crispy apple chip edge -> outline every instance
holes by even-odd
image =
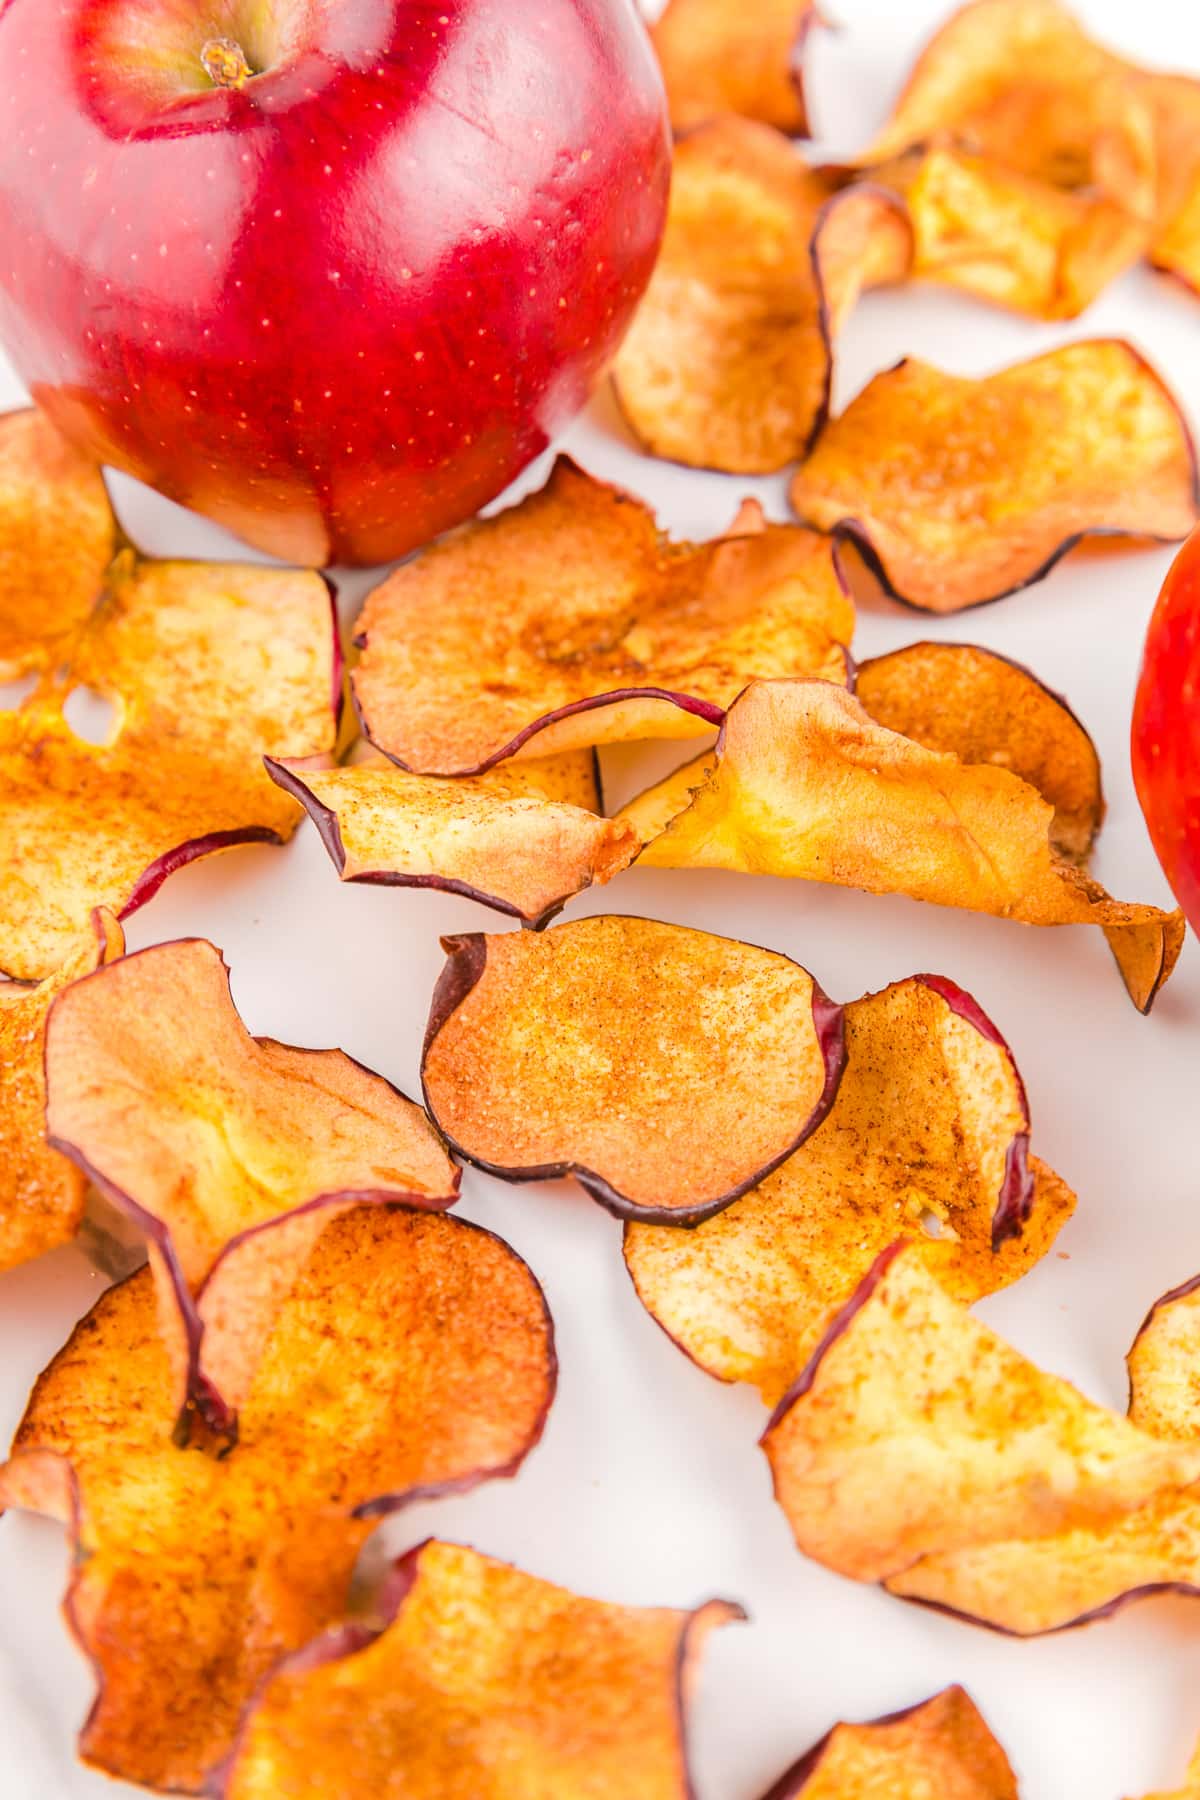
[[[229,1761],[215,1773],[210,1790],[216,1800],[264,1800],[279,1793],[317,1793],[325,1771],[336,1767],[346,1800],[375,1794],[388,1773],[401,1772],[421,1796],[474,1796],[479,1775],[502,1764],[508,1781],[532,1776],[538,1794],[580,1781],[617,1799],[636,1792],[647,1800],[692,1800],[685,1738],[688,1701],[701,1650],[712,1629],[746,1618],[740,1606],[714,1599],[689,1611],[623,1606],[588,1599],[461,1545],[427,1539],[396,1561],[385,1582],[371,1623],[333,1629],[275,1667],[250,1705]],[[520,1688],[523,1709],[510,1725],[511,1695]],[[466,1641],[487,1651],[479,1661],[461,1654]],[[370,1721],[362,1740],[355,1737],[355,1719]],[[346,1747],[355,1773],[346,1789]]]
[[[1019,1800],[1017,1781],[1005,1753],[965,1689],[954,1685],[922,1703],[864,1724],[839,1723],[779,1779],[762,1800],[802,1800],[811,1788],[826,1800],[858,1800],[867,1793],[883,1795],[885,1780],[888,1800],[932,1800],[933,1796],[952,1793],[955,1800]]]
[[[737,0],[670,0],[650,30],[667,91],[672,129],[680,135],[723,113],[734,113],[768,124],[792,137],[808,138],[811,134],[803,58],[813,29],[827,24],[815,0],[760,0],[753,18]]]
[[[616,1217],[687,1228],[720,1212],[781,1164],[818,1126],[834,1102],[846,1059],[843,1008],[830,1001],[810,974],[786,956],[737,941],[645,918],[600,915],[553,927],[545,933],[472,934],[441,939],[448,960],[434,991],[425,1037],[421,1078],[427,1109],[453,1152],[486,1172],[515,1183],[572,1178]],[[581,1133],[589,1127],[587,1102],[572,1055],[621,1085],[622,1108],[605,1118],[620,1127],[602,1147],[629,1166],[621,1177],[597,1168],[565,1147],[532,1162],[519,1146],[556,1138],[574,1078]],[[666,1139],[662,1094],[629,1031],[654,1032],[660,1051],[672,1044],[672,1103],[718,1144],[704,1185],[695,1171],[697,1136],[682,1124]],[[748,1118],[766,1118],[764,1071],[768,1049],[777,1052],[780,1088],[750,1153],[744,1149]],[[694,999],[701,976],[708,976],[706,1023],[698,1026]],[[647,1105],[658,1109],[657,1121],[638,1117],[636,1086],[649,1083]],[[714,1030],[717,995],[743,1015]],[[717,1115],[724,1070],[735,1095]],[[532,1065],[529,1044],[553,1044],[554,1060],[540,1052]],[[646,1167],[658,1154],[665,1170],[660,1184]],[[615,1029],[603,1036],[606,1009]],[[653,1146],[642,1153],[643,1130]],[[733,1065],[734,1042],[744,1055]]]

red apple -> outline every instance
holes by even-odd
[[[1195,930],[1200,931],[1200,533],[1197,529],[1184,546],[1168,574],[1149,628],[1134,714],[1132,750],[1136,787],[1155,847],[1174,892]]]
[[[37,399],[76,443],[270,551],[297,562],[376,562],[396,557],[471,514],[501,490],[575,414],[619,340],[652,270],[663,225],[670,162],[660,75],[631,0],[0,0],[0,340]]]

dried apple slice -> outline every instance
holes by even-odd
[[[118,530],[100,469],[73,449],[43,414],[33,408],[0,414],[0,681],[10,681],[30,672],[51,670],[66,653],[76,632],[86,623],[118,546]]]
[[[844,1057],[842,1014],[806,972],[782,954],[641,917],[586,918],[537,934],[474,935],[442,939],[449,958],[433,998],[422,1069],[427,1105],[453,1147],[471,1162],[510,1181],[532,1181],[573,1175],[594,1198],[618,1216],[686,1226],[717,1213],[780,1164],[816,1128],[833,1103]]]
[[[578,1596],[465,1547],[430,1540],[399,1560],[388,1578],[377,1624],[333,1630],[278,1666],[255,1699],[215,1792],[221,1800],[315,1800],[336,1790],[340,1800],[401,1793],[411,1800],[630,1800],[690,1800],[685,1737],[687,1697],[704,1642],[714,1628],[744,1616],[739,1608],[717,1600],[688,1612],[614,1605]]]
[[[333,750],[341,676],[329,591],[316,573],[230,565],[138,561],[127,551],[111,566],[102,596],[75,636],[64,665],[14,712],[0,713],[0,967],[22,979],[42,976],[66,959],[97,904],[125,916],[149,900],[170,873],[199,856],[247,841],[283,842],[303,812],[268,779],[262,764],[263,753],[304,756]],[[62,709],[77,687],[111,700],[118,716],[110,742],[94,745],[75,735]]]
[[[16,1266],[74,1238],[84,1215],[86,1178],[46,1142],[43,1053],[46,1018],[54,998],[91,971],[122,955],[124,943],[120,925],[111,913],[97,909],[83,943],[61,968],[34,988],[0,981],[0,1222],[0,1270]]]
[[[98,1697],[80,1739],[84,1759],[116,1776],[172,1791],[201,1792],[209,1770],[228,1753],[242,1709],[275,1661],[345,1614],[350,1573],[373,1520],[414,1499],[513,1474],[540,1434],[555,1382],[552,1330],[540,1288],[523,1262],[498,1238],[447,1216],[364,1206],[331,1220],[281,1304],[242,1414],[240,1441],[222,1457],[173,1446],[174,1392],[171,1364],[158,1334],[153,1279],[145,1270],[103,1296],[39,1380],[0,1481],[0,1504],[46,1513],[70,1527],[77,1547],[67,1599],[67,1620],[97,1670]]]
[[[792,136],[811,136],[804,82],[803,58],[811,30],[824,22],[815,0],[758,0],[751,12],[737,0],[670,0],[650,32],[666,84],[672,125],[676,133],[687,132],[720,114],[738,114],[764,123]]]
[[[1141,1327],[1128,1356],[1131,1395],[1130,1417],[1142,1428],[1160,1437],[1200,1437],[1200,1277],[1196,1277],[1159,1299]]]
[[[904,1800],[1019,1800],[1018,1785],[1004,1752],[966,1692],[957,1685],[912,1708],[866,1724],[839,1724],[773,1786],[765,1800]]]
[[[693,763],[631,802],[622,813],[646,844],[639,863],[660,868],[709,867],[822,881],[969,909],[1042,926],[1089,923],[1152,940],[1161,950],[1159,976],[1145,993],[1146,964],[1117,958],[1133,999],[1145,1009],[1175,963],[1183,938],[1182,916],[1115,900],[1058,850],[1052,838],[1055,810],[1034,789],[1005,767],[966,763],[886,729],[871,719],[858,698],[826,682],[780,681],[753,684],[729,710],[714,757]]]
[[[414,775],[381,758],[379,763],[315,770],[304,763],[265,759],[269,775],[306,807],[342,881],[437,889],[457,893],[532,924],[545,924],[569,899],[589,886],[604,884],[633,860],[640,846],[630,827],[553,796],[563,782],[562,758],[513,759],[481,775],[455,778]]]
[[[146,949],[68,988],[53,1004],[46,1033],[46,1118],[51,1142],[148,1235],[164,1328],[175,1361],[181,1407],[198,1400],[211,1426],[227,1430],[251,1380],[277,1306],[335,1211],[369,1199],[443,1209],[457,1198],[459,1175],[424,1112],[382,1079],[336,1050],[305,1051],[249,1035],[233,1003],[221,953],[204,940],[185,940]]]
[[[867,184],[846,187],[800,162],[784,136],[746,120],[725,117],[699,129],[676,145],[672,191],[664,246],[654,276],[612,369],[616,396],[632,431],[651,453],[690,465],[740,473],[772,472],[806,453],[828,413],[834,340],[864,289],[904,278],[911,258],[911,235],[902,201]]]
[[[970,997],[942,978],[917,976],[845,1007],[846,1066],[836,1099],[822,1126],[772,1176],[718,1216],[685,1233],[634,1223],[625,1228],[625,1259],[639,1297],[664,1330],[699,1365],[722,1380],[751,1380],[772,1406],[804,1367],[830,1323],[898,1232],[913,1231],[915,1250],[951,1294],[968,1303],[1019,1278],[1047,1250],[1074,1208],[1074,1195],[1051,1171],[1028,1156],[1029,1120],[1024,1087],[1008,1046]]]
[[[1168,543],[1185,537],[1200,517],[1195,448],[1175,397],[1140,354],[1120,339],[1074,343],[980,379],[954,376],[911,358],[875,377],[838,419],[830,423],[792,483],[792,504],[804,524],[852,539],[896,600],[941,615],[998,599],[1038,580],[1084,538],[1112,535]]]
[[[392,761],[413,772],[449,775],[478,773],[519,752],[540,757],[595,744],[707,734],[748,679],[757,674],[812,673],[843,681],[854,616],[829,540],[792,528],[767,525],[754,502],[742,510],[727,537],[700,546],[665,541],[646,505],[560,458],[545,489],[495,517],[473,523],[408,562],[369,596],[360,620],[361,659],[352,682],[365,733]]]
[[[882,1254],[777,1409],[762,1440],[780,1502],[800,1548],[826,1566],[859,1580],[878,1581],[902,1575],[923,1557],[987,1548],[1006,1538],[1053,1539],[1066,1530],[1110,1526],[1168,1490],[1183,1488],[1200,1477],[1200,1446],[1157,1439],[1030,1364],[951,1297],[903,1240]]]

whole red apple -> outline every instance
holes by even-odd
[[[1197,529],[1184,546],[1168,574],[1149,628],[1134,713],[1132,745],[1134,773],[1139,797],[1158,855],[1173,889],[1193,928],[1200,933],[1200,533]]]
[[[390,560],[467,516],[499,492],[575,414],[619,340],[652,270],[662,229],[670,171],[661,81],[633,0],[0,0],[0,340],[37,399],[76,443],[279,556],[306,563]]]

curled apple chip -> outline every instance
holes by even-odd
[[[1147,995],[1145,959],[1116,957],[1133,999],[1145,1009],[1172,968],[1182,942],[1182,919],[1151,906],[1116,901],[1055,846],[1055,810],[1032,786],[1000,764],[967,763],[876,724],[857,697],[826,682],[780,681],[754,683],[729,710],[715,754],[692,763],[630,803],[620,816],[632,824],[645,844],[641,865],[666,868],[710,867],[815,880],[959,907],[1042,926],[1090,923],[1160,946],[1158,976]]]
[[[954,288],[1018,313],[1044,320],[1075,319],[1113,280],[1145,255],[1148,233],[1146,224],[1103,195],[1057,188],[966,150],[937,145],[907,154],[869,172],[871,180],[904,198],[913,239],[911,277]]]
[[[579,1596],[465,1547],[429,1540],[398,1561],[386,1585],[378,1623],[333,1630],[278,1666],[255,1699],[215,1792],[223,1800],[317,1800],[336,1791],[340,1800],[373,1800],[378,1794],[402,1794],[406,1800],[606,1800],[690,1800],[684,1718],[696,1664],[710,1630],[744,1616],[737,1607],[715,1600],[691,1612],[613,1605]]]
[[[98,909],[82,942],[59,970],[34,987],[0,981],[0,1270],[16,1266],[73,1239],[85,1210],[86,1178],[46,1141],[43,1053],[47,1015],[56,996],[91,971],[123,955],[123,933],[114,915]]]
[[[804,84],[803,58],[810,31],[823,22],[816,0],[759,0],[751,11],[736,0],[670,0],[650,32],[666,84],[672,125],[676,133],[686,132],[721,114],[738,114],[764,123],[792,136],[809,137],[810,127]]]
[[[666,541],[645,504],[559,458],[546,488],[506,511],[462,528],[396,571],[368,599],[360,619],[361,660],[352,681],[365,736],[403,770],[440,775],[478,774],[519,753],[540,758],[597,744],[706,735],[747,680],[758,674],[807,673],[845,681],[854,614],[829,538],[766,522],[756,502],[744,506],[726,537],[699,545]]]
[[[902,201],[869,183],[846,188],[799,161],[787,140],[764,125],[723,117],[677,143],[665,243],[655,273],[612,369],[617,399],[632,430],[650,452],[682,463],[739,474],[775,471],[806,453],[828,413],[834,340],[863,290],[907,275],[912,239]]]
[[[1128,344],[1116,339],[1076,342],[982,379],[953,376],[912,358],[875,377],[838,419],[830,423],[792,483],[792,504],[804,524],[852,539],[893,597],[922,610],[943,614],[994,600],[1039,580],[1081,540],[1099,535],[1172,542],[1185,537],[1199,518],[1195,449],[1178,403],[1148,363]]]
[[[686,1226],[717,1213],[779,1165],[819,1125],[836,1095],[844,1054],[842,1015],[805,971],[782,954],[641,917],[600,916],[553,927],[543,934],[472,935],[442,939],[449,958],[434,995],[426,1038],[422,1077],[429,1110],[455,1150],[486,1171],[517,1182],[574,1176],[595,1199],[618,1216]]]
[[[634,1223],[625,1228],[625,1259],[640,1299],[672,1339],[700,1366],[720,1379],[752,1381],[773,1405],[808,1361],[828,1326],[899,1231],[914,1233],[914,1248],[951,1294],[968,1303],[1015,1280],[1047,1251],[1075,1205],[1070,1188],[1028,1153],[1029,1121],[1024,1087],[1007,1044],[970,997],[942,978],[917,976],[845,1007],[846,1065],[833,1107],[815,1134],[765,1181],[718,1216],[685,1233]]]
[[[1004,1752],[966,1692],[957,1685],[912,1708],[866,1724],[839,1724],[784,1775],[763,1800],[912,1800],[1019,1800],[1017,1782]]]
[[[77,1547],[66,1607],[72,1630],[95,1666],[99,1692],[80,1741],[84,1759],[116,1776],[171,1791],[200,1792],[210,1769],[227,1754],[243,1707],[274,1662],[346,1614],[348,1580],[373,1520],[415,1499],[513,1474],[540,1434],[555,1382],[552,1330],[540,1288],[523,1262],[493,1235],[446,1216],[389,1207],[361,1207],[332,1219],[281,1302],[241,1416],[240,1440],[222,1456],[173,1445],[174,1387],[169,1357],[158,1334],[153,1279],[146,1269],[104,1294],[39,1380],[0,1480],[0,1503],[46,1514],[70,1527]]]
[[[10,681],[28,673],[52,669],[69,648],[73,636],[87,621],[119,544],[117,527],[100,469],[73,449],[41,412],[31,408],[0,415],[0,681]]]
[[[342,881],[439,889],[459,893],[531,924],[544,924],[566,901],[589,886],[604,884],[633,860],[640,846],[629,826],[598,816],[596,811],[555,797],[562,786],[568,757],[513,759],[480,775],[450,778],[412,774],[383,759],[347,767],[314,770],[303,762],[265,761],[272,778],[306,807]]]
[[[247,841],[283,842],[303,813],[269,780],[262,756],[328,753],[334,746],[340,665],[328,588],[317,573],[233,565],[140,561],[125,551],[110,568],[102,594],[74,638],[64,663],[14,712],[0,712],[0,967],[21,978],[41,977],[66,958],[96,905],[105,905],[124,917],[151,898],[169,874],[199,856]],[[96,745],[75,735],[64,708],[78,688],[110,701],[117,715],[109,741]]]
[[[278,1305],[335,1211],[369,1199],[444,1209],[457,1198],[459,1174],[421,1108],[338,1050],[301,1050],[249,1035],[234,1005],[221,953],[204,940],[183,940],[143,950],[68,988],[52,1006],[45,1039],[46,1119],[51,1142],[146,1232],[159,1291],[164,1335],[176,1360],[180,1404],[198,1400],[211,1426],[227,1429],[251,1379]]]
[[[942,142],[962,147],[1055,188],[1092,191],[1107,196],[1135,218],[1153,219],[1158,199],[1157,142],[1153,109],[1136,71],[1089,38],[1071,12],[1057,0],[975,0],[953,15],[924,48],[888,122],[861,159],[871,165],[916,146]]]
[[[802,1551],[841,1573],[867,1582],[905,1576],[922,1557],[981,1551],[1011,1537],[1053,1541],[1066,1530],[1112,1526],[1167,1491],[1182,1489],[1200,1477],[1200,1444],[1158,1439],[1029,1363],[952,1298],[903,1239],[881,1255],[777,1409],[762,1440],[773,1474],[776,1494]]]
[[[1157,268],[1176,277],[1187,287],[1200,295],[1200,167],[1195,174],[1194,183],[1178,211],[1173,214],[1154,242],[1151,260]]]

